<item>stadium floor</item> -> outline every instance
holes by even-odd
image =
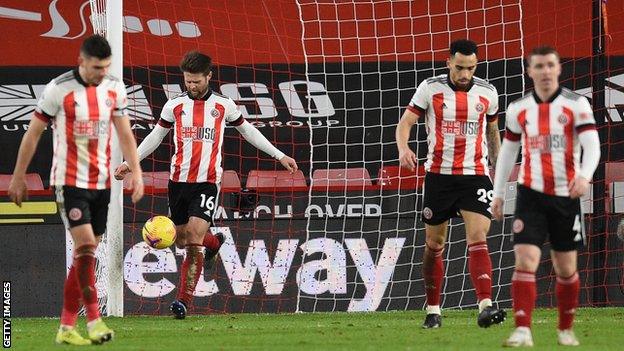
[[[114,350],[248,350],[252,349],[275,350],[319,350],[332,349],[359,350],[487,350],[502,349],[501,344],[513,329],[513,322],[510,318],[502,325],[481,329],[476,326],[476,310],[443,311],[443,328],[434,330],[421,330],[424,311],[414,311],[360,313],[245,314],[191,316],[181,322],[168,317],[138,316],[119,318],[106,318],[106,322],[116,333],[114,340],[104,345],[91,347]],[[576,350],[622,350],[621,327],[624,323],[624,308],[584,308],[578,309],[575,330],[581,344]],[[53,341],[58,325],[58,319],[48,318],[12,318],[12,350],[76,350],[75,346],[56,346]],[[547,350],[562,349],[556,343],[556,309],[538,309],[533,316],[534,350]],[[81,333],[85,330],[83,317],[79,321]]]

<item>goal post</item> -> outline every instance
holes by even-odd
[[[120,317],[124,315],[123,282],[123,242],[124,238],[123,217],[123,182],[111,178],[111,194],[106,231],[98,248],[96,271],[98,291],[98,297],[101,311],[107,315]],[[116,78],[123,80],[123,42],[122,36],[123,0],[90,0],[91,18],[93,33],[103,35],[107,38],[112,50],[112,60],[109,73]],[[123,158],[115,129],[112,129],[110,172],[112,176],[116,167],[121,163]]]

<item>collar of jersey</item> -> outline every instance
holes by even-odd
[[[545,103],[552,103],[560,94],[562,90],[562,88],[560,85],[559,87],[551,96]],[[534,89],[532,94],[537,104],[544,103],[544,101],[542,101],[536,93]]]
[[[212,95],[212,91],[209,87],[207,91],[202,97],[196,99],[191,97],[190,93],[188,96],[193,100],[200,100],[207,101],[210,97]]]
[[[454,91],[463,91],[467,92],[470,91],[474,84],[474,78],[471,78],[471,80],[469,85],[466,90],[462,90],[457,88],[453,83],[450,77],[450,75],[447,75],[447,81],[450,88]]]
[[[92,85],[86,83],[81,77],[79,73],[78,68],[76,68],[72,70],[73,74],[75,78],[78,82],[80,84],[84,86],[84,87],[88,87]]]

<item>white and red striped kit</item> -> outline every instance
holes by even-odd
[[[90,86],[83,81],[76,69],[59,76],[47,84],[36,108],[34,116],[46,122],[52,122],[54,152],[50,180],[52,186],[69,186],[93,190],[110,188],[110,145],[112,118],[125,116],[127,107],[127,97],[124,82],[107,75],[98,86]]]
[[[428,152],[425,168],[427,172],[451,175],[489,175],[487,156],[486,123],[497,120],[498,102],[498,95],[495,87],[482,79],[474,77],[467,91],[457,90],[446,74],[427,79],[420,84],[410,102],[407,109],[421,117],[425,117],[425,123],[427,132]]]
[[[578,134],[588,130],[595,130],[595,122],[590,104],[587,99],[565,88],[561,88],[547,101],[543,102],[534,93],[526,95],[510,104],[506,113],[506,131],[505,138],[511,141],[521,141],[522,149],[522,161],[518,177],[518,183],[545,194],[559,196],[569,196],[568,185],[575,177],[580,168],[580,149]]]
[[[225,123],[235,126],[241,125],[245,120],[232,99],[209,90],[203,98],[193,100],[186,92],[168,101],[164,106],[158,123],[165,128],[174,128],[174,137],[175,151],[171,161],[170,178],[174,182],[197,183],[203,182],[220,183],[222,172],[222,146],[224,137]]]

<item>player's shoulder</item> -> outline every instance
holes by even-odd
[[[567,88],[563,87],[561,90],[560,95],[565,98],[572,101],[579,102],[580,102],[583,97],[584,99],[584,96],[577,93]]]
[[[72,70],[69,71],[64,73],[54,78],[50,83],[57,86],[76,80],[75,74],[76,73]]]
[[[530,92],[525,94],[521,97],[513,101],[509,104],[509,107],[516,107],[528,104],[534,103],[535,100],[533,98],[533,93],[532,91]]]
[[[116,83],[121,82],[119,81],[121,80],[116,77],[112,75],[108,74],[106,74],[105,76],[105,80],[106,79],[112,82]]]
[[[430,85],[437,84],[448,84],[448,75],[446,74],[442,74],[440,75],[428,78],[425,80],[426,84]]]
[[[234,100],[227,96],[217,92],[213,90],[211,90],[211,97],[215,99],[217,103],[218,102],[224,105],[236,108],[236,104],[235,104]]]
[[[515,100],[511,102],[508,106],[506,111],[506,115],[509,116],[523,109],[526,109],[528,105],[535,103],[532,92],[530,92]]]
[[[478,77],[474,76],[473,79],[474,85],[491,91],[495,93],[497,91],[494,85],[493,85],[488,81],[485,79]]]
[[[183,91],[185,92],[180,92],[172,95],[167,102],[168,103],[179,103],[185,100],[189,100],[190,98],[187,91]]]

